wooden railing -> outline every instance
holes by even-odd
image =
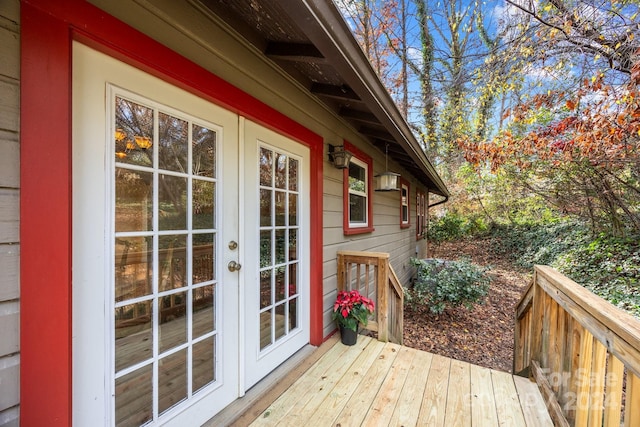
[[[550,267],[535,266],[533,281],[516,308],[515,342],[514,349],[514,373],[528,372],[536,380],[547,403],[548,408],[556,426],[640,426],[640,321],[587,290]]]
[[[389,253],[339,251],[337,255],[338,291],[345,290],[357,290],[362,294],[374,300],[376,308],[373,319],[368,322],[367,329],[377,332],[379,341],[391,341],[399,344],[403,344],[403,311],[404,291],[398,279],[389,262]]]

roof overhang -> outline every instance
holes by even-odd
[[[338,115],[348,122],[362,135],[383,152],[388,151],[389,156],[413,175],[432,192],[448,198],[449,193],[444,183],[433,167],[400,111],[382,83],[333,2],[329,0],[224,0],[200,0],[205,7],[228,22],[250,43],[306,88]]]

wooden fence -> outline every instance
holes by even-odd
[[[391,341],[399,344],[403,344],[403,311],[404,291],[398,279],[389,262],[389,253],[339,251],[337,255],[338,273],[338,291],[345,290],[349,291],[356,290],[374,301],[376,308],[373,319],[368,322],[367,329],[377,332],[379,341]]]
[[[619,309],[548,266],[535,266],[533,281],[516,308],[514,358],[514,373],[527,372],[536,380],[547,403],[548,408],[556,426],[591,426],[624,427],[640,426],[640,320]]]

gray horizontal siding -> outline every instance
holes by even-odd
[[[19,72],[20,52],[19,23],[19,0],[2,0],[0,4],[0,78],[0,427],[19,427],[19,374],[20,370],[19,341],[20,306],[19,295],[19,196],[20,171],[19,118]]]

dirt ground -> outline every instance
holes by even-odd
[[[473,263],[492,268],[488,272],[492,278],[488,294],[483,304],[477,305],[471,310],[461,307],[449,309],[438,316],[426,310],[404,310],[404,345],[494,369],[508,372],[512,370],[514,330],[514,309],[524,290],[531,280],[531,273],[519,270],[505,260],[492,255],[487,249],[491,244],[489,240],[469,241],[445,242],[435,250],[434,257],[453,260],[463,257],[470,258]]]

